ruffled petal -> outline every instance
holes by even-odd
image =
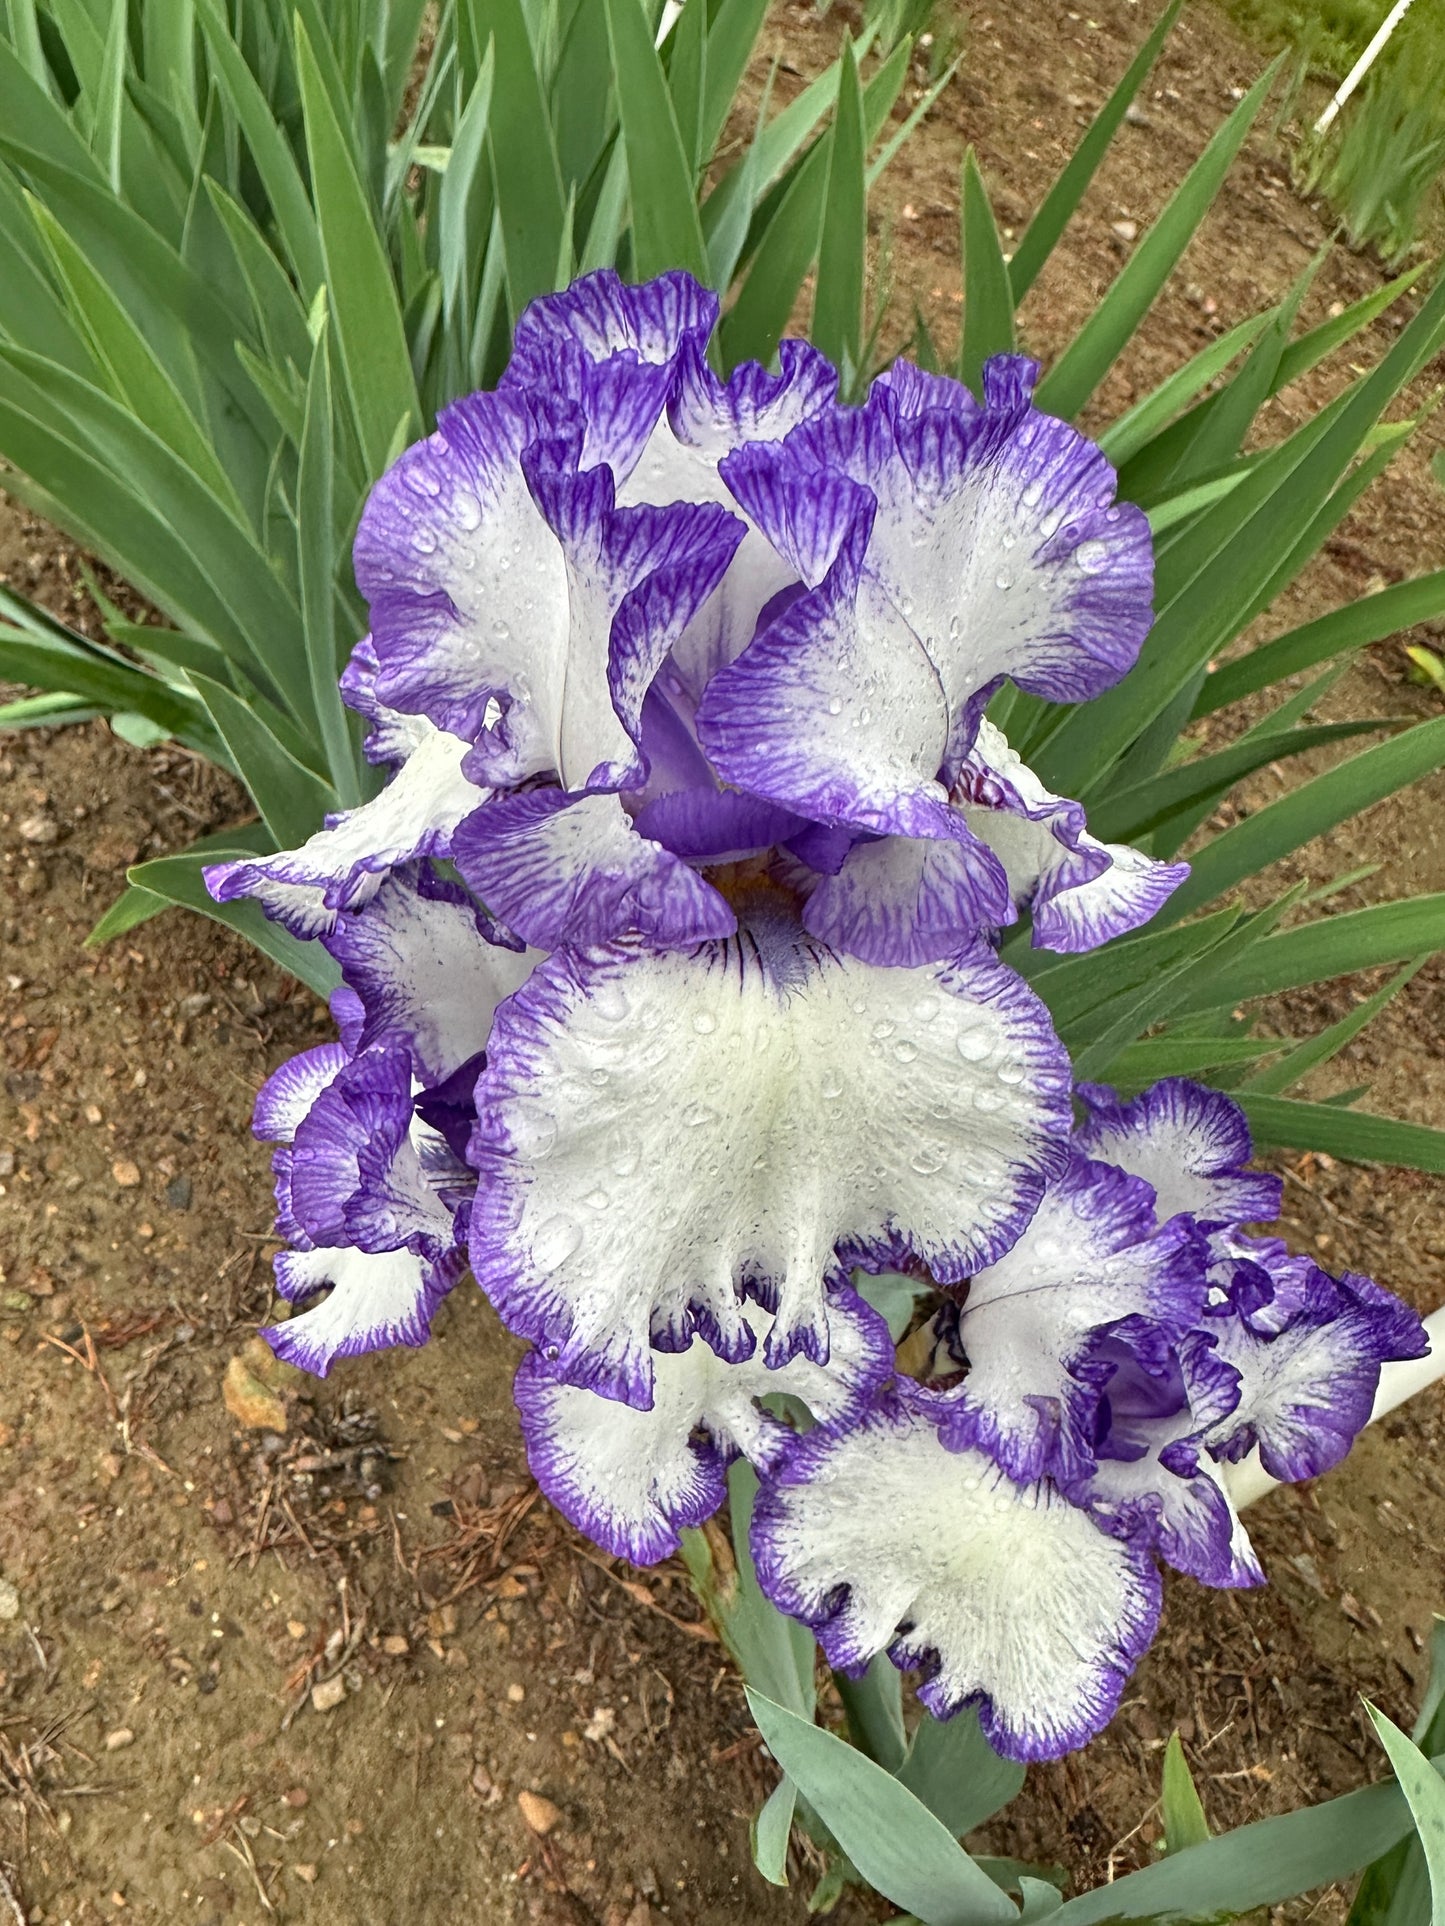
[[[955,726],[955,753],[966,751],[981,693],[1003,676],[1050,700],[1086,700],[1116,682],[1133,663],[1151,620],[1152,554],[1147,519],[1132,504],[1115,504],[1115,473],[1097,448],[1068,424],[1039,413],[1030,403],[1031,364],[1002,356],[985,371],[985,406],[973,414],[955,405],[905,412],[885,390],[858,410],[834,410],[797,429],[771,459],[778,494],[802,495],[823,476],[844,476],[871,493],[878,506],[864,565],[895,613],[895,620],[920,638],[941,679]],[[751,458],[758,469],[772,452],[761,449]]]
[[[453,830],[489,795],[462,773],[468,743],[417,718],[411,752],[381,793],[365,804],[333,816],[299,848],[263,857],[207,866],[202,873],[209,893],[220,903],[247,897],[258,901],[265,913],[301,938],[323,937],[335,929],[339,911],[356,909],[373,897],[389,871],[415,857],[449,855]]]
[[[833,947],[877,964],[914,967],[956,955],[976,934],[1011,922],[1014,912],[1003,869],[993,853],[969,833],[954,841],[893,836],[857,842],[834,874],[822,877],[813,888],[803,910],[807,930]]]
[[[538,435],[538,425],[525,398],[497,392],[470,396],[440,411],[436,433],[406,450],[374,487],[361,517],[354,555],[357,582],[371,609],[377,697],[392,708],[420,714],[469,743],[483,736],[493,768],[485,781],[513,781],[549,764],[547,734],[565,673],[568,632],[567,582],[563,556],[526,484],[520,456]]]
[[[1107,1337],[1095,1350],[1095,1361],[1113,1370],[1104,1390],[1104,1424],[1095,1469],[1068,1489],[1107,1532],[1151,1545],[1164,1562],[1210,1586],[1235,1588],[1261,1585],[1265,1577],[1218,1468],[1203,1452],[1201,1440],[1239,1405],[1240,1374],[1217,1354],[1212,1334],[1196,1329],[1154,1357]]]
[[[1341,1461],[1371,1416],[1382,1361],[1424,1356],[1430,1347],[1422,1323],[1407,1306],[1367,1278],[1349,1273],[1337,1280],[1315,1267],[1311,1285],[1282,1330],[1260,1335],[1238,1316],[1220,1316],[1209,1324],[1221,1358],[1240,1372],[1239,1406],[1211,1432],[1209,1442],[1216,1455],[1236,1460],[1257,1444],[1263,1469],[1282,1482],[1318,1476]]]
[[[751,908],[740,938],[683,955],[655,955],[636,942],[550,956],[497,1015],[478,1092],[478,1123],[469,1158],[480,1177],[470,1230],[474,1271],[506,1325],[535,1343],[566,1379],[645,1407],[652,1386],[651,1342],[681,1345],[697,1330],[725,1357],[744,1358],[754,1350],[741,1290],[777,1312],[764,1349],[769,1366],[829,1355],[825,1277],[917,1259],[941,1279],[960,1279],[1001,1255],[1022,1229],[1061,1158],[1068,1122],[1067,1062],[1040,1002],[986,952],[928,972],[879,969],[816,952],[792,923]]]
[[[1189,874],[1188,864],[1164,864],[1129,846],[1102,843],[1088,833],[1081,805],[1052,794],[1011,748],[1002,734],[984,717],[953,790],[975,835],[997,855],[1005,870],[1012,901],[1033,911],[1033,946],[1067,952],[1092,949],[1148,921]]]
[[[373,899],[356,914],[342,917],[325,943],[360,1002],[361,1020],[349,1048],[355,1055],[379,1043],[400,1043],[410,1051],[414,1072],[425,1084],[439,1083],[484,1047],[496,1005],[520,986],[540,957],[500,927],[457,885],[441,880],[426,866],[393,872]]]
[[[662,845],[637,832],[615,794],[573,797],[558,789],[537,789],[489,803],[462,825],[454,839],[454,860],[466,881],[510,927],[539,948],[603,942],[629,931],[644,934],[663,947],[683,947],[732,932],[737,921],[724,899],[694,869]]]
[[[355,1058],[326,1086],[296,1130],[291,1152],[291,1203],[296,1219],[317,1245],[355,1244],[373,1253],[407,1246],[434,1258],[454,1241],[452,1213],[435,1193],[414,1142],[410,1052],[403,1047],[382,1046]]]
[[[1144,1179],[1155,1189],[1160,1218],[1189,1212],[1204,1226],[1270,1221],[1278,1215],[1282,1193],[1282,1179],[1245,1168],[1254,1150],[1242,1109],[1227,1096],[1181,1077],[1162,1080],[1127,1103],[1105,1086],[1083,1083],[1075,1089],[1086,1115],[1075,1139],[1081,1150]]]
[[[970,834],[960,813],[952,811],[938,773],[948,743],[949,713],[941,680],[915,636],[891,617],[875,586],[858,577],[854,550],[842,553],[821,587],[795,600],[765,626],[739,660],[715,678],[697,712],[698,735],[724,779],[819,822],[847,824],[878,833],[961,838]]]
[[[681,1528],[699,1525],[724,1502],[726,1466],[741,1453],[761,1465],[772,1461],[792,1434],[786,1425],[759,1406],[758,1399],[782,1392],[801,1399],[819,1422],[847,1422],[893,1369],[893,1350],[884,1322],[851,1292],[838,1290],[829,1301],[830,1355],[826,1366],[799,1357],[772,1371],[757,1357],[729,1364],[696,1337],[684,1352],[656,1354],[652,1405],[648,1410],[634,1409],[562,1381],[536,1351],[530,1352],[517,1373],[515,1392],[531,1469],[549,1500],[603,1549],[639,1564],[652,1564],[676,1551]],[[754,1336],[762,1336],[768,1318],[755,1304],[743,1310]]]
[[[1102,1375],[1092,1363],[1095,1338],[1126,1319],[1144,1319],[1171,1335],[1182,1335],[1201,1316],[1206,1296],[1202,1239],[1182,1218],[1156,1229],[1151,1187],[1110,1166],[1076,1155],[1049,1190],[1022,1236],[994,1265],[975,1274],[951,1323],[950,1343],[969,1375],[941,1406],[940,1434],[946,1444],[984,1448],[1017,1482],[1030,1482],[1043,1476],[1078,1477],[1093,1461],[1092,1448]]]
[[[261,1332],[275,1354],[286,1362],[325,1377],[333,1360],[395,1345],[420,1346],[427,1341],[436,1308],[466,1268],[461,1252],[450,1252],[432,1262],[404,1248],[375,1254],[353,1247],[281,1252],[276,1259],[277,1288],[283,1297],[298,1302],[329,1286],[329,1294],[321,1303]]]
[[[350,1053],[341,1043],[329,1042],[302,1052],[286,1061],[268,1078],[257,1095],[252,1122],[253,1133],[260,1140],[288,1144],[316,1100],[344,1067]]]
[[[926,1675],[918,1696],[937,1717],[976,1705],[986,1739],[1001,1755],[1021,1760],[1054,1759],[1098,1733],[1116,1710],[1129,1674],[1155,1634],[1160,1606],[1159,1576],[1146,1550],[1107,1535],[1049,1484],[1015,1486],[983,1451],[951,1452],[941,1442],[924,1392],[885,1397],[854,1429],[818,1432],[798,1441],[760,1494],[753,1525],[753,1553],[762,1587],[778,1608],[810,1624],[834,1667],[856,1673],[885,1648],[899,1667],[920,1666]]]
[[[718,319],[719,298],[683,270],[673,270],[642,284],[628,285],[611,269],[602,269],[578,278],[562,291],[534,299],[518,319],[511,359],[503,385],[548,384],[555,376],[558,350],[575,349],[596,364],[624,354],[646,364],[664,366],[673,363],[689,341],[704,348]]]
[[[549,765],[571,789],[634,787],[644,775],[639,748],[643,699],[669,651],[721,581],[745,532],[743,523],[718,504],[681,502],[665,507],[616,508],[611,470],[599,467],[580,474],[524,459],[532,490],[565,557],[570,624],[564,680],[558,695],[555,750]]]

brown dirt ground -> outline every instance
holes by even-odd
[[[770,1781],[731,1673],[699,1626],[682,1575],[610,1568],[533,1499],[507,1397],[514,1348],[472,1290],[452,1295],[429,1347],[341,1364],[326,1382],[288,1384],[286,1436],[239,1432],[221,1406],[221,1373],[268,1309],[269,1174],[246,1124],[260,1078],[327,1023],[310,996],[218,928],[172,913],[102,953],[82,945],[129,863],[235,818],[237,794],[184,754],[132,751],[98,726],[10,738],[0,750],[0,1013],[6,1062],[0,1140],[0,1574],[18,1589],[19,1615],[0,1623],[0,1857],[31,1921],[417,1926],[458,1914],[592,1926],[801,1920],[803,1899],[766,1889],[749,1866],[746,1819]],[[1347,1465],[1317,1486],[1272,1495],[1252,1518],[1272,1586],[1237,1596],[1172,1585],[1161,1638],[1109,1733],[1082,1755],[1041,1771],[978,1846],[1069,1864],[1081,1886],[1149,1861],[1164,1737],[1179,1725],[1215,1827],[1231,1826],[1380,1776],[1360,1694],[1404,1720],[1424,1678],[1420,1648],[1445,1594],[1445,1403],[1437,1390],[1367,1435]],[[1007,226],[1020,225],[1149,23],[1137,0],[1093,0],[1086,10],[1022,0],[970,10],[960,75],[882,196],[902,310],[916,296],[942,337],[957,329],[957,164],[974,142]],[[1148,221],[1261,62],[1220,17],[1194,6],[1023,320],[1029,347],[1053,354],[1121,264],[1115,220]],[[1279,295],[1328,233],[1322,211],[1299,202],[1266,129],[1250,143],[1199,242],[1095,405],[1103,422],[1229,323]],[[1287,1232],[1334,1262],[1368,1269],[1426,1310],[1442,1300],[1445,1220],[1436,1179],[1287,1159]],[[1428,471],[1432,423],[1259,629],[1272,634],[1370,588],[1445,562],[1445,504]],[[1440,775],[1280,866],[1274,883],[1380,864],[1340,905],[1445,886]],[[1445,1123],[1442,969],[1433,964],[1327,1073],[1320,1092],[1370,1080],[1379,1109]],[[73,549],[0,503],[0,574],[74,621],[92,620]],[[1322,716],[1437,711],[1439,699],[1407,684],[1398,642],[1375,648],[1322,705]],[[769,28],[782,92],[830,58],[838,29],[789,3]],[[1373,262],[1337,251],[1315,282],[1306,321],[1378,284]],[[1281,1001],[1268,1017],[1284,1031],[1340,1014],[1373,984],[1351,982]],[[1281,434],[1349,376],[1337,365],[1275,403],[1266,432]],[[1330,1893],[1280,1914],[1337,1923],[1345,1905]],[[1264,771],[1233,807],[1258,806],[1291,777]],[[526,1825],[521,1793],[551,1801],[545,1836]],[[1356,358],[1391,339],[1386,320]]]

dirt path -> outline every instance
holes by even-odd
[[[514,1350],[473,1290],[449,1299],[430,1347],[341,1364],[324,1383],[288,1387],[289,1429],[276,1450],[236,1428],[221,1404],[221,1375],[268,1307],[269,1174],[246,1128],[255,1085],[326,1022],[309,997],[216,928],[172,914],[100,954],[82,944],[128,863],[234,818],[237,796],[182,755],[129,751],[100,727],[0,744],[0,1027],[6,1055],[0,1150],[0,1578],[16,1587],[15,1616],[0,1589],[0,1852],[33,1921],[415,1926],[460,1916],[613,1926],[802,1920],[803,1900],[764,1888],[748,1862],[747,1817],[768,1782],[732,1677],[700,1630],[680,1576],[607,1570],[531,1496],[506,1389]],[[1342,1472],[1264,1502],[1253,1524],[1273,1585],[1240,1596],[1171,1587],[1165,1628],[1118,1721],[1090,1752],[1033,1775],[990,1847],[1068,1863],[1089,1883],[1149,1859],[1161,1746],[1178,1723],[1217,1826],[1346,1789],[1381,1770],[1358,1709],[1362,1691],[1404,1718],[1423,1677],[1420,1645],[1445,1594],[1445,1406],[1438,1391],[1368,1437]],[[1026,0],[972,15],[960,80],[889,184],[896,275],[945,334],[955,325],[957,170],[964,142],[976,144],[1006,223],[1020,222],[1148,25],[1145,7],[1109,0],[1082,10]],[[1118,220],[1144,225],[1260,64],[1213,12],[1191,11],[1080,222],[1024,315],[1029,345],[1054,352],[1122,262]],[[1104,419],[1222,328],[1280,293],[1325,235],[1262,139],[1251,147],[1181,276],[1099,399]],[[1289,1233],[1430,1307],[1444,1297],[1445,1227],[1438,1182],[1299,1160],[1288,1166]],[[1375,491],[1269,623],[1279,629],[1383,581],[1445,562],[1445,502],[1426,469],[1433,428]],[[1380,864],[1342,903],[1445,885],[1439,777],[1284,867],[1291,879]],[[1432,965],[1320,1086],[1371,1081],[1381,1109],[1442,1122],[1442,972]],[[0,521],[0,574],[76,620],[86,598],[65,545],[8,510]],[[1384,644],[1332,694],[1323,714],[1430,713],[1439,702],[1405,683],[1399,647]],[[791,4],[776,14],[776,47],[802,76],[831,56],[836,30]],[[1308,298],[1309,320],[1377,283],[1370,263],[1336,254]],[[1280,1030],[1348,1008],[1357,985],[1274,1011]],[[1337,368],[1276,404],[1275,435],[1346,376]],[[1291,1916],[1342,1919],[1331,1900]],[[1266,771],[1243,806],[1274,792]]]

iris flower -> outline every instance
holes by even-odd
[[[940,1717],[974,1703],[991,1742],[1010,1757],[1055,1757],[1101,1728],[1157,1624],[1161,1559],[1213,1585],[1260,1581],[1222,1467],[1255,1446],[1274,1476],[1310,1477],[1339,1457],[1367,1416],[1381,1361],[1419,1352],[1419,1321],[1367,1279],[1335,1279],[1245,1227],[1276,1214],[1277,1186],[1247,1168],[1249,1137],[1230,1100],[1175,1081],[1129,1104],[1072,1078],[1044,1004],[997,956],[999,932],[1027,915],[1035,946],[1079,952],[1145,923],[1187,872],[1091,836],[1079,803],[1051,794],[985,712],[1006,684],[1048,701],[1087,702],[1129,671],[1150,623],[1150,534],[1095,445],[1033,405],[1034,364],[1010,355],[987,364],[980,394],[899,362],[854,407],[839,404],[833,368],[804,342],[721,380],[707,359],[718,303],[683,273],[632,288],[603,271],[528,309],[499,389],[460,400],[375,485],[354,554],[372,625],[341,681],[389,778],[373,800],[333,818],[301,848],[208,871],[217,898],[245,897],[337,959],[339,1039],[284,1064],[261,1092],[255,1128],[276,1144],[280,1290],[296,1310],[267,1334],[279,1353],[323,1373],[337,1356],[424,1338],[466,1265],[525,1351],[515,1393],[534,1474],[554,1504],[612,1554],[658,1560],[722,1503],[728,1462],[746,1455],[763,1479],[752,1544],[762,1585],[846,1670],[889,1651]],[[905,1274],[922,1305],[901,1349],[869,1296],[871,1277]]]

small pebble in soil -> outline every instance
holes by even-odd
[[[59,826],[53,818],[43,814],[35,814],[24,818],[17,825],[18,833],[22,840],[33,845],[46,846],[54,844],[59,839]]]
[[[122,1727],[111,1731],[106,1735],[104,1743],[106,1751],[111,1752],[120,1750],[130,1746],[134,1741],[134,1732],[130,1728]]]
[[[11,1581],[0,1578],[0,1621],[10,1621],[18,1617],[20,1609],[20,1600],[17,1588]]]
[[[519,1682],[508,1685],[506,1695],[509,1702],[515,1704],[522,1704],[526,1698],[525,1689]]]
[[[115,1161],[112,1166],[112,1177],[119,1188],[133,1188],[141,1183],[141,1173],[135,1161],[121,1158]]]
[[[1116,237],[1126,243],[1132,243],[1138,236],[1138,226],[1136,222],[1126,219],[1111,223],[1111,230]]]
[[[165,1195],[166,1202],[172,1209],[183,1211],[190,1209],[193,1193],[192,1180],[187,1176],[181,1175],[172,1179],[166,1186]]]
[[[318,1712],[326,1712],[341,1704],[346,1695],[346,1686],[343,1678],[338,1675],[330,1679],[316,1683],[311,1689],[311,1700],[314,1710]]]
[[[523,1790],[517,1794],[517,1802],[525,1823],[532,1832],[541,1837],[547,1837],[562,1821],[562,1812],[553,1802],[544,1796],[528,1790]]]

